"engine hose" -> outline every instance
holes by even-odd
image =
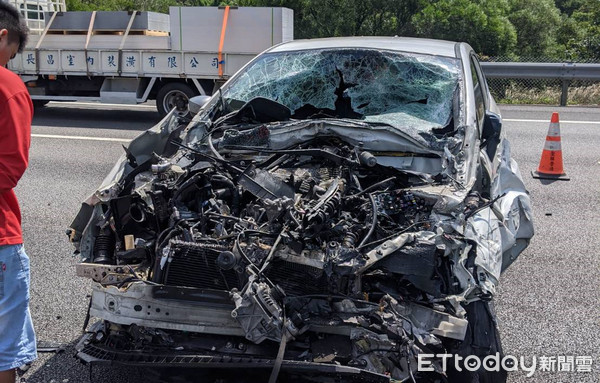
[[[381,186],[387,183],[396,179],[396,177],[391,177],[376,183],[370,186],[355,194],[351,195],[348,196],[350,197],[357,197],[363,194]]]
[[[176,227],[171,227],[166,229],[159,235],[155,248],[155,254],[157,258],[161,258],[159,257],[163,255],[158,252],[167,245],[165,244],[172,238],[176,235],[180,234],[181,230],[180,228]],[[162,238],[160,238],[164,236],[166,237]]]
[[[216,158],[222,161],[226,161],[216,149],[213,144],[212,139],[212,133],[213,132],[209,133],[207,139],[207,143],[209,148]]]
[[[372,207],[372,211],[373,217],[370,229],[357,248],[361,248],[367,241],[370,238],[374,231],[377,223],[378,216],[377,212],[377,208],[375,200],[372,194],[368,194],[371,201]]]
[[[198,178],[204,177],[204,174],[200,173],[196,173],[198,174],[195,174],[189,178],[179,186],[178,185],[177,189],[173,195],[170,202],[169,202],[172,208],[173,207],[181,194],[185,191],[192,185],[197,182]]]
[[[232,181],[226,177],[222,175],[213,175],[211,178],[211,182],[215,181],[216,182],[220,182],[226,185],[232,192],[232,214],[237,216],[239,211],[240,203],[240,194],[238,189]]]

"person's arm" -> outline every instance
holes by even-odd
[[[0,105],[0,195],[14,188],[27,168],[31,129],[32,115],[32,104],[28,94],[24,91],[16,94],[6,102],[3,108]]]

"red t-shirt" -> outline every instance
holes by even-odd
[[[31,124],[33,116],[33,107],[31,99],[23,82],[18,76],[7,69],[0,67],[0,245],[22,244],[21,215],[17,199],[13,189],[23,174],[28,164],[28,153],[30,145]]]

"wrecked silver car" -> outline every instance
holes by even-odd
[[[504,382],[506,371],[469,370],[434,356],[424,369],[419,355],[491,355],[502,352],[491,303],[502,271],[526,248],[533,233],[530,200],[501,129],[501,120],[472,49],[465,43],[399,38],[341,38],[287,42],[259,55],[231,79],[189,120],[172,114],[131,142],[98,191],[86,200],[67,233],[81,258],[76,274],[94,280],[88,317],[99,318],[76,347],[83,362],[157,367],[176,366],[214,371],[221,378],[237,370],[236,383],[255,370],[253,381],[352,382]]]

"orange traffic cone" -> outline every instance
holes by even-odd
[[[542,155],[538,169],[534,172],[532,172],[532,177],[540,179],[563,180],[567,181],[571,179],[567,177],[563,169],[562,153],[560,132],[559,115],[557,112],[553,112]]]

